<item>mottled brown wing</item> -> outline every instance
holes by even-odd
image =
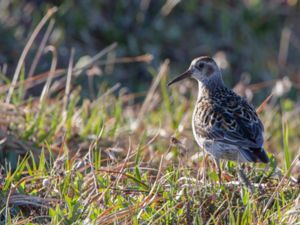
[[[209,139],[247,148],[261,148],[263,144],[263,126],[256,113],[252,107],[243,99],[236,95],[232,95],[227,98],[220,98],[216,101],[212,101],[211,99],[202,99],[198,102],[194,117],[195,132],[202,137]]]

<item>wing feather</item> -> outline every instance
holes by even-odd
[[[226,89],[227,95],[221,94],[215,99],[205,98],[200,99],[197,105],[198,109],[196,108],[194,116],[194,124],[196,133],[202,137],[216,141],[221,141],[225,143],[240,146],[244,148],[260,149],[263,144],[263,126],[253,107],[248,104],[246,100],[237,95],[233,92]],[[201,117],[199,116],[201,111]]]

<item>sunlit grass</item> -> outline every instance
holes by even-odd
[[[194,83],[187,81],[175,88],[168,88],[170,60],[166,60],[157,68],[149,66],[149,71],[153,76],[153,82],[146,93],[125,93],[120,83],[108,88],[106,81],[101,84],[94,98],[88,99],[83,98],[80,84],[76,85],[74,74],[90,68],[109,52],[116,48],[116,44],[112,44],[93,57],[84,65],[79,67],[74,61],[72,50],[68,69],[56,69],[52,61],[52,71],[34,77],[36,84],[32,84],[32,78],[26,78],[26,70],[18,64],[21,73],[15,73],[13,85],[4,76],[0,90],[0,150],[2,167],[0,177],[0,224],[28,224],[32,223],[65,224],[251,224],[295,224],[300,222],[299,214],[299,183],[292,172],[298,161],[297,155],[300,119],[290,123],[291,115],[296,113],[294,103],[288,99],[280,99],[281,104],[279,109],[276,102],[281,96],[274,96],[272,104],[265,100],[259,110],[261,119],[265,125],[265,148],[271,160],[268,165],[245,165],[244,169],[254,188],[254,193],[238,181],[235,162],[222,163],[224,183],[219,184],[214,164],[209,160],[204,174],[203,152],[194,141],[191,128],[191,121],[193,106],[197,95]],[[26,97],[27,89],[48,80],[51,75],[56,78],[56,88],[50,89],[55,85],[47,81],[41,97]],[[140,57],[114,59],[116,62],[147,62],[152,59],[148,54]],[[99,64],[106,65],[109,61],[104,60]]]
[[[8,124],[11,133],[16,138],[8,141],[24,143],[29,148],[22,148],[22,158],[7,158],[4,172],[1,178],[1,222],[6,224],[23,223],[79,224],[83,223],[112,224],[122,223],[143,224],[271,224],[285,223],[294,224],[300,219],[296,214],[299,195],[299,186],[290,180],[290,171],[296,152],[289,147],[290,143],[296,141],[289,138],[290,132],[297,132],[283,123],[283,138],[284,149],[279,153],[285,157],[277,157],[278,147],[268,152],[275,155],[268,167],[260,165],[247,165],[245,169],[255,188],[254,194],[238,182],[234,163],[223,163],[225,182],[220,187],[212,162],[207,169],[207,178],[204,184],[202,179],[202,155],[195,157],[201,151],[193,141],[190,123],[193,97],[183,97],[191,91],[187,88],[182,90],[168,89],[166,85],[167,71],[161,78],[141,116],[139,111],[142,104],[128,104],[128,96],[109,94],[104,96],[99,93],[99,98],[80,103],[80,89],[74,88],[70,95],[70,99],[66,109],[61,95],[40,102],[38,98],[24,102],[22,93],[17,88],[13,95],[11,107],[16,110],[15,119]],[[270,137],[267,141],[267,147],[281,142],[280,135],[278,139]],[[262,120],[268,120],[266,116],[271,109],[266,107]],[[275,124],[266,127],[266,132],[275,132],[270,130]],[[279,129],[282,121],[275,121]],[[30,154],[30,148],[35,150]],[[9,151],[14,151],[12,146]]]

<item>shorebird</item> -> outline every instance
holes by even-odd
[[[220,159],[235,161],[239,163],[252,162],[257,162],[268,163],[269,159],[263,147],[263,135],[264,127],[255,110],[246,100],[225,86],[223,81],[221,72],[215,61],[210,57],[205,56],[196,58],[192,61],[188,70],[168,83],[169,86],[186,78],[193,78],[198,81],[198,98],[193,112],[192,123],[193,135],[198,145],[207,153],[212,156],[216,165],[218,174],[219,181],[221,184],[221,176]],[[241,169],[239,175],[245,177]]]

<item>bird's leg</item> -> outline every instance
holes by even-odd
[[[222,184],[221,171],[220,162],[219,158],[214,158],[214,159],[217,169],[218,177],[220,186]]]
[[[245,174],[243,170],[243,168],[242,168],[240,163],[238,163],[238,169],[237,169],[239,181],[243,184],[246,185],[246,186],[250,191],[253,195],[254,191],[254,187],[253,186]]]
[[[204,150],[204,155],[202,165],[202,175],[201,173],[202,177],[202,182],[205,183],[206,183],[206,176],[207,162],[208,155]]]

